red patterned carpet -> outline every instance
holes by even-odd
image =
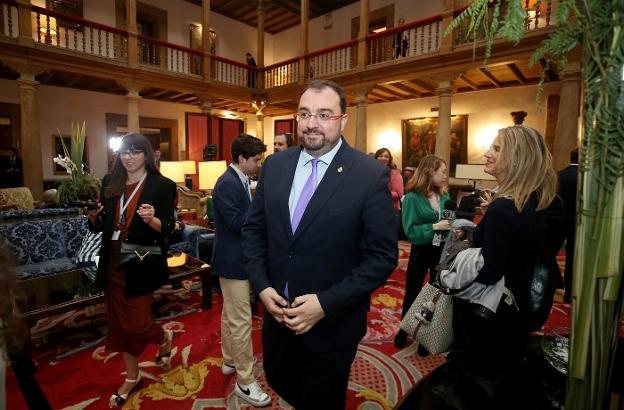
[[[154,409],[253,408],[232,394],[235,377],[221,375],[220,334],[221,294],[214,294],[213,309],[206,311],[200,311],[200,291],[192,290],[191,283],[186,283],[184,288],[166,295],[158,305],[159,321],[175,332],[172,370],[165,373],[153,363],[156,346],[152,346],[140,357],[143,379],[142,388],[133,394],[123,408],[129,409]],[[123,365],[121,356],[104,348],[107,325],[103,305],[90,309],[70,312],[61,316],[40,322],[32,329],[33,353],[37,366],[36,376],[54,409],[108,409],[108,398],[123,380]],[[402,350],[395,348],[392,342],[399,325],[409,245],[401,242],[398,267],[386,284],[374,293],[372,300],[368,331],[360,346],[351,372],[347,405],[347,409],[391,409],[416,381],[434,369],[445,360],[442,356],[419,357],[414,344]],[[268,388],[263,374],[260,341],[261,318],[254,317],[253,336],[256,361],[256,377],[263,387]],[[26,409],[15,379],[9,370],[7,384],[8,409]],[[569,306],[556,301],[551,318],[544,331],[554,326],[567,325]],[[272,392],[273,401],[269,409],[291,408]]]

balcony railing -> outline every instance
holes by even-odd
[[[357,40],[352,40],[341,44],[306,54],[307,66],[306,78],[310,79],[330,76],[350,71],[357,65]]]
[[[367,36],[368,64],[371,65],[381,63],[405,57],[410,57],[439,51],[441,44],[442,34],[441,30],[442,24],[442,16],[434,16],[429,18],[417,21],[375,34]]]
[[[169,43],[153,38],[143,36],[139,36],[138,41],[138,48],[139,64],[177,73],[185,74],[198,75],[202,74],[202,66],[203,52]]]
[[[66,15],[32,5],[33,27],[33,39],[36,43],[72,51],[118,60],[127,60],[127,32],[118,29],[75,17]]]
[[[265,67],[264,72],[264,88],[267,89],[295,83],[299,80],[299,58],[295,58],[289,60]]]
[[[325,78],[355,70],[358,60],[358,40],[353,40],[314,52],[260,69],[238,62],[150,37],[138,36],[137,43],[138,65],[167,72],[197,77],[203,75],[204,60],[210,59],[210,77],[212,81],[255,90],[269,89],[296,83],[302,79]],[[129,61],[128,51],[129,35],[127,31],[35,6],[30,6],[32,21],[32,38],[36,45],[52,49],[60,49],[125,62]],[[366,37],[366,65],[371,66],[395,60],[439,52],[442,42],[442,16],[435,16],[416,21]],[[549,27],[555,24],[553,16],[558,0],[545,0],[529,8],[530,0],[523,0],[525,8],[529,10],[525,26],[527,32]],[[17,2],[13,0],[0,0],[0,37],[16,39],[20,34]],[[460,45],[473,41],[467,34],[466,21],[453,34],[453,45]],[[483,39],[483,33],[479,33],[479,39]],[[458,10],[453,14],[458,15],[462,10]]]
[[[18,15],[17,4],[13,1],[5,1],[2,2],[0,11],[2,16],[0,20],[3,24],[0,28],[0,32],[3,36],[15,38],[19,37]]]

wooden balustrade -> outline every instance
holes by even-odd
[[[353,40],[331,47],[319,50],[305,55],[308,65],[306,75],[306,79],[311,79],[329,76],[349,71],[357,65],[357,40]]]
[[[292,59],[269,66],[264,68],[264,88],[268,89],[298,82],[299,70],[299,59],[297,58]]]
[[[117,60],[127,60],[127,32],[118,29],[64,14],[32,5],[32,14],[34,18],[33,31],[33,38],[36,43],[52,46],[59,48]]]
[[[214,81],[242,87],[253,88],[257,88],[258,69],[251,66],[221,57],[217,56],[212,56],[211,59],[212,64],[211,69],[213,82]]]
[[[138,36],[138,50],[139,64],[183,74],[202,75],[202,64],[203,52],[169,43],[153,38],[142,36]]]
[[[439,51],[442,39],[442,16],[434,16],[429,18],[416,21],[388,30],[367,37],[368,63],[370,65],[381,63],[404,57],[410,57]]]
[[[18,11],[16,3],[13,1],[2,1],[1,4],[0,12],[2,16],[0,20],[3,24],[0,28],[0,35],[8,37],[17,38],[19,35],[19,26]]]

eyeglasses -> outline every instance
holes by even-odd
[[[320,122],[325,122],[334,121],[343,118],[346,114],[335,114],[323,113],[313,114],[306,112],[299,112],[295,114],[295,119],[299,122],[308,121],[313,117],[317,117]]]
[[[137,157],[143,153],[145,152],[141,150],[126,150],[124,151],[120,151],[119,154],[120,157],[127,156],[133,157]]]

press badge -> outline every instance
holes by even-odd
[[[443,241],[443,234],[441,233],[434,233],[434,236],[432,241],[432,245],[435,246],[440,246]]]
[[[112,237],[111,239],[114,240],[119,240],[120,234],[120,232],[121,231],[117,230],[113,232]]]

